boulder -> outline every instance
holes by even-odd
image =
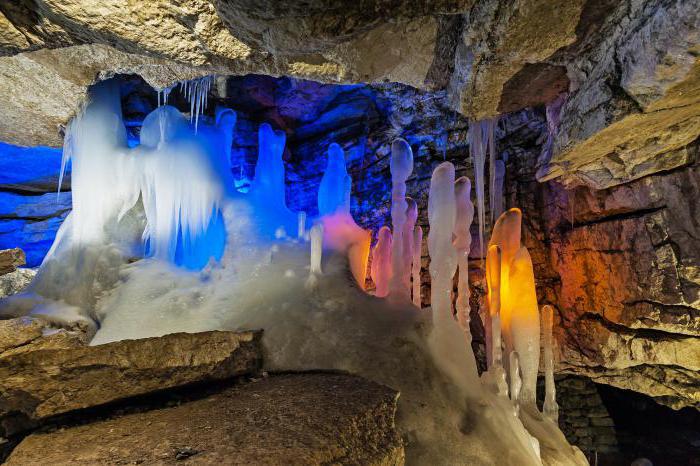
[[[36,269],[19,268],[11,272],[0,276],[0,298],[2,298],[19,293],[25,290],[33,280],[37,273]]]
[[[125,398],[188,384],[226,379],[257,372],[261,363],[260,332],[207,332],[192,334],[182,333],[138,340],[127,340],[96,346],[81,346],[60,332],[50,332],[35,321],[14,320],[5,322],[8,328],[21,326],[22,332],[4,332],[9,336],[8,349],[0,355],[0,416],[26,420],[27,424],[70,411],[100,405]],[[16,429],[13,425],[4,425],[6,436]]]
[[[351,375],[315,373],[277,375],[233,386],[211,396],[172,407],[128,414],[110,419],[28,436],[16,447],[7,461],[7,465],[40,464],[90,465],[125,464],[176,464],[185,459],[191,464],[213,465],[224,464],[240,465],[255,464],[302,464],[313,465],[332,464],[399,465],[404,463],[404,452],[401,440],[393,424],[398,394],[385,386]]]

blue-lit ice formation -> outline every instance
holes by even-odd
[[[146,254],[191,269],[202,269],[211,259],[220,260],[226,245],[226,234],[221,209],[222,201],[232,194],[232,181],[226,157],[236,119],[232,110],[220,110],[216,125],[201,128],[196,135],[191,125],[176,108],[164,105],[151,112],[144,120],[140,136],[140,144],[131,149],[127,145],[125,129],[121,117],[121,108],[115,84],[104,82],[92,91],[90,104],[69,126],[64,149],[64,163],[71,159],[73,165],[72,178],[73,210],[59,232],[52,252],[57,254],[60,250],[114,242],[113,227],[141,201],[145,217],[143,236]]]

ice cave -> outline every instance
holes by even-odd
[[[22,0],[0,3],[0,461],[9,465],[199,464],[204,465],[700,465],[700,3],[696,0],[621,2],[606,0],[311,1],[165,0]]]

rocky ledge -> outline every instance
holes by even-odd
[[[269,375],[262,373],[262,331],[181,333],[137,340],[127,340],[96,346],[87,346],[87,335],[80,329],[56,329],[40,318],[0,319],[0,459],[11,453],[7,464],[167,464],[191,457],[196,464],[347,464],[395,465],[404,463],[403,444],[393,424],[398,392],[355,376],[333,373]]]
[[[83,425],[32,434],[17,446],[7,461],[8,465],[41,464],[90,465],[125,464],[174,464],[189,458],[188,464],[233,464],[237,465],[260,464],[305,464],[310,465],[333,464],[394,465],[404,464],[403,446],[393,422],[398,394],[390,389],[358,377],[340,374],[316,373],[276,375],[234,386],[205,398],[162,409],[132,413]]]

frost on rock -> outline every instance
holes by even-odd
[[[403,251],[406,243],[404,239],[407,207],[406,194],[406,181],[413,169],[413,154],[410,146],[404,139],[396,139],[392,144],[391,148],[392,152],[390,166],[392,179],[391,214],[393,231],[392,252],[392,274],[389,286],[390,296],[399,300],[409,301],[410,288],[404,279],[410,271],[406,269],[406,257]]]

